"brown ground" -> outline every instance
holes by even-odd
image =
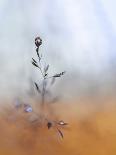
[[[56,116],[53,115],[52,119],[58,119],[62,119],[70,124],[67,127],[61,130],[64,134],[64,139],[61,138],[55,128],[47,129],[46,125],[41,127],[37,125],[32,125],[27,121],[29,116],[25,115],[16,114],[13,110],[13,108],[8,107],[1,110],[0,121],[0,155],[116,155],[116,106],[114,98],[105,98],[105,99],[91,101],[87,99],[71,102],[73,103],[66,103],[57,105],[57,104],[53,106]]]

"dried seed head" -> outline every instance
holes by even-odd
[[[40,37],[36,37],[35,39],[35,43],[36,47],[39,47],[42,43],[42,39]]]

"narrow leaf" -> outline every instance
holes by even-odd
[[[39,66],[34,62],[31,63],[34,65],[34,66],[39,68]]]
[[[60,131],[57,127],[57,129],[59,133],[62,138],[64,137],[62,131],[61,133],[61,129]]]
[[[34,63],[36,63],[38,62],[33,58],[32,59]]]
[[[36,88],[39,93],[41,93],[41,91],[39,87],[36,82],[34,83]]]
[[[56,80],[55,77],[52,77],[51,84],[52,86],[54,84]]]
[[[45,75],[45,78],[48,74],[47,72]]]
[[[52,77],[60,77],[60,74],[56,74]]]
[[[49,130],[52,126],[52,123],[50,122],[49,123],[48,121],[47,126]]]
[[[49,63],[44,69],[45,74],[47,72],[49,68]]]
[[[52,77],[60,77],[65,74],[65,71],[62,72],[58,74],[56,74]]]

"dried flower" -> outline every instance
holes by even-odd
[[[42,43],[42,39],[40,37],[36,37],[35,39],[35,43],[36,47],[39,47]]]

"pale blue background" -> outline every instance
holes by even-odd
[[[51,72],[66,70],[67,74],[64,78],[59,84],[63,86],[62,89],[62,93],[69,95],[91,94],[102,93],[106,95],[110,93],[115,95],[116,79],[116,10],[116,0],[0,0],[0,86],[0,91],[1,96],[8,94],[7,96],[14,95],[16,92],[24,94],[30,87],[28,83],[30,78],[31,78],[36,74],[31,65],[30,60],[34,52],[34,38],[38,35],[42,36],[43,42],[43,47],[41,47],[41,51],[43,51],[47,61],[53,66]]]

